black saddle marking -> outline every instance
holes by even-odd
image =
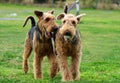
[[[30,42],[33,47],[33,36],[35,31],[36,31],[36,35],[37,41],[39,41],[40,44],[41,40],[40,38],[41,32],[38,26],[35,26],[31,28],[28,33],[30,38]]]

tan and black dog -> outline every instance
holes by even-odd
[[[72,14],[67,14],[63,13],[59,15],[58,15],[57,19],[60,20],[62,20],[62,24],[56,34],[55,44],[56,46],[57,59],[59,66],[62,77],[62,81],[68,81],[79,80],[80,78],[80,72],[79,70],[80,64],[82,53],[81,40],[81,36],[77,27],[77,25],[79,22],[81,17],[85,15],[86,14],[81,14],[77,16],[75,16]],[[69,69],[67,60],[68,59],[66,58],[70,56],[72,59],[71,64],[71,68]]]
[[[56,58],[53,52],[53,49],[51,39],[52,38],[54,34],[53,33],[58,27],[56,23],[55,24],[55,19],[54,14],[53,16],[54,11],[49,11],[51,12],[44,13],[41,11],[34,11],[34,13],[37,17],[38,18],[38,22],[39,23],[35,24],[35,21],[33,17],[31,16],[27,17],[27,18],[23,26],[25,26],[27,22],[30,18],[31,22],[32,25],[31,28],[27,34],[26,36],[24,48],[23,59],[23,69],[26,74],[28,71],[28,59],[30,55],[32,50],[34,50],[34,65],[33,63],[34,71],[34,78],[37,79],[41,79],[42,77],[42,72],[41,65],[43,58],[43,57],[47,55],[48,59],[49,59],[50,67],[50,77],[52,78],[56,75],[57,69],[57,65]]]

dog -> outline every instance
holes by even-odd
[[[62,13],[58,15],[57,18],[58,20],[62,20],[62,23],[56,34],[55,41],[55,46],[57,57],[57,59],[60,70],[62,77],[62,81],[68,81],[79,80],[80,78],[80,73],[79,68],[81,60],[82,54],[81,36],[79,30],[77,29],[77,25],[80,21],[80,18],[85,15],[87,14],[81,14],[77,16],[72,15],[74,14],[68,14]],[[71,68],[69,69],[67,60],[67,56],[68,57],[70,56],[72,59],[71,64]],[[65,8],[67,8],[66,6]]]
[[[37,25],[35,22],[34,17],[31,16],[27,17],[26,21],[25,21],[23,26],[24,28],[30,18],[31,22],[31,28],[28,32],[26,36],[24,47],[23,58],[23,69],[26,74],[28,71],[28,59],[33,49],[34,51],[34,59],[33,63],[35,64],[33,64],[34,70],[34,78],[37,79],[42,79],[42,72],[41,65],[43,64],[41,64],[44,57],[45,56],[47,56],[50,64],[50,76],[51,78],[55,77],[57,70],[57,65],[58,67],[56,60],[56,58],[53,52],[53,48],[51,40],[52,36],[53,38],[54,32],[58,27],[57,23],[56,25],[54,14],[53,16],[54,11],[51,11],[44,13],[41,11],[34,11],[34,13],[38,19]]]

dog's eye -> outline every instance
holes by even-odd
[[[64,19],[63,24],[66,22]]]
[[[47,23],[50,19],[51,18],[46,18],[45,20]]]
[[[74,21],[72,21],[72,24],[75,25],[77,23]]]

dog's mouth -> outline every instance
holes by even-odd
[[[57,28],[53,29],[51,32],[47,32],[46,30],[46,35],[50,38],[54,37],[58,29]]]
[[[46,35],[50,38],[52,38],[54,36],[54,32],[46,32]]]

